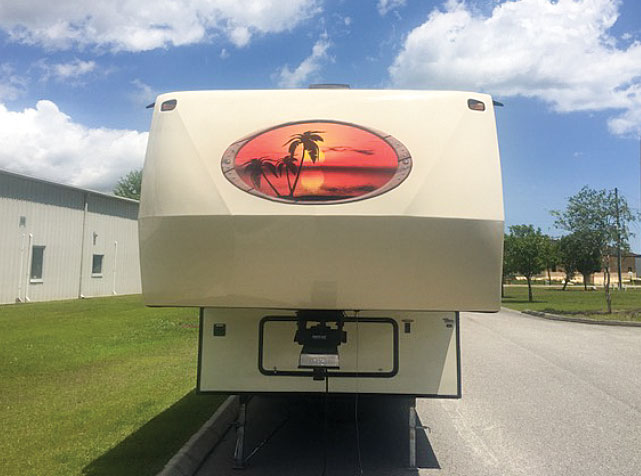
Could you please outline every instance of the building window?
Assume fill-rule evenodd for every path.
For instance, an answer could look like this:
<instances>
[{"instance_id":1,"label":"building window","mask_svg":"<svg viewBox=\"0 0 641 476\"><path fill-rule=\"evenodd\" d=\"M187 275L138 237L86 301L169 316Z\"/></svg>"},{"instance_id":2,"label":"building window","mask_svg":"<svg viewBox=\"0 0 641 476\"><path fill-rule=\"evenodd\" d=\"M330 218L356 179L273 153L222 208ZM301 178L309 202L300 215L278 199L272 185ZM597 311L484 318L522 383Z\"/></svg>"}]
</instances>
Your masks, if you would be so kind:
<instances>
[{"instance_id":1,"label":"building window","mask_svg":"<svg viewBox=\"0 0 641 476\"><path fill-rule=\"evenodd\" d=\"M43 270L44 246L32 246L32 256L30 278L30 282L42 282Z\"/></svg>"},{"instance_id":2,"label":"building window","mask_svg":"<svg viewBox=\"0 0 641 476\"><path fill-rule=\"evenodd\" d=\"M632 269L632 267L628 267L628 271L629 273L633 272Z\"/></svg>"},{"instance_id":3,"label":"building window","mask_svg":"<svg viewBox=\"0 0 641 476\"><path fill-rule=\"evenodd\" d=\"M102 277L102 271L103 259L104 255L99 254L95 254L93 255L92 266L92 277Z\"/></svg>"}]
</instances>

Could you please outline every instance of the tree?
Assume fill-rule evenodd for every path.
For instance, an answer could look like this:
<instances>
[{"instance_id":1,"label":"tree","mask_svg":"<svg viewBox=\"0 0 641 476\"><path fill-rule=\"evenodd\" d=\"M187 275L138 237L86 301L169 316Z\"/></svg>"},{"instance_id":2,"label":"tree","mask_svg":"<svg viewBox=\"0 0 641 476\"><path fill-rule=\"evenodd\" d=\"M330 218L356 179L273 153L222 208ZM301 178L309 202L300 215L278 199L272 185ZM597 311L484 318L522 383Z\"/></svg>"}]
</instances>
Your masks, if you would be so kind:
<instances>
[{"instance_id":1,"label":"tree","mask_svg":"<svg viewBox=\"0 0 641 476\"><path fill-rule=\"evenodd\" d=\"M599 272L602 266L603 259L602 252L598 238L593 235L589 232L576 232L572 235L576 250L576 261L577 271L582 274L584 283L584 289L587 290L587 283L590 275Z\"/></svg>"},{"instance_id":2,"label":"tree","mask_svg":"<svg viewBox=\"0 0 641 476\"><path fill-rule=\"evenodd\" d=\"M559 238L558 245L559 263L564 269L565 276L562 290L565 291L567 286L577 271L577 265L576 248L572 240L572 235L567 235Z\"/></svg>"},{"instance_id":3,"label":"tree","mask_svg":"<svg viewBox=\"0 0 641 476\"><path fill-rule=\"evenodd\" d=\"M595 238L599 239L604 247L616 245L620 235L621 245L625 248L629 247L629 238L634 235L630 232L629 224L638 220L638 216L632 213L624 197L615 197L614 191L604 190L597 190L584 186L578 193L568 199L568 204L564 211L551 211L552 215L556 217L555 226L570 232L587 231L595 233ZM619 225L617 225L617 216L616 209L618 204L619 211Z\"/></svg>"},{"instance_id":4,"label":"tree","mask_svg":"<svg viewBox=\"0 0 641 476\"><path fill-rule=\"evenodd\" d=\"M601 252L598 241L587 232L577 232L564 236L559 241L559 262L563 267L565 271L565 281L562 289L565 290L568 283L576 272L581 273L583 277L584 287L587 291L587 283L590 275L600 270L602 261Z\"/></svg>"},{"instance_id":5,"label":"tree","mask_svg":"<svg viewBox=\"0 0 641 476\"><path fill-rule=\"evenodd\" d=\"M138 169L132 171L120 178L113 190L114 195L137 200L140 200L142 176L142 170Z\"/></svg>"},{"instance_id":6,"label":"tree","mask_svg":"<svg viewBox=\"0 0 641 476\"><path fill-rule=\"evenodd\" d=\"M589 256L598 247L605 275L604 288L608 312L611 313L610 272L610 255L612 249L618 248L629 249L629 240L632 235L629 229L629 224L637 220L639 216L632 213L624 197L619 197L615 192L607 190L597 190L584 186L577 194L569 198L566 209L562 211L553 211L552 215L556 217L555 225L571 233L579 233L584 242L588 245L585 249L588 254L585 258L588 263L593 256Z\"/></svg>"},{"instance_id":7,"label":"tree","mask_svg":"<svg viewBox=\"0 0 641 476\"><path fill-rule=\"evenodd\" d=\"M511 235L505 234L504 237L504 245L503 266L501 296L503 299L505 296L505 283L507 279L513 277L515 273L514 262L514 253L513 238Z\"/></svg>"},{"instance_id":8,"label":"tree","mask_svg":"<svg viewBox=\"0 0 641 476\"><path fill-rule=\"evenodd\" d=\"M541 273L545 267L544 257L546 242L546 237L542 234L540 229L536 229L531 225L516 225L509 228L511 239L511 260L515 271L526 278L528 286L528 298L529 302L533 301L531 278L535 275Z\"/></svg>"},{"instance_id":9,"label":"tree","mask_svg":"<svg viewBox=\"0 0 641 476\"><path fill-rule=\"evenodd\" d=\"M274 176L278 176L277 168L270 160L265 157L261 157L259 158L253 158L250 160L243 166L246 173L248 173L251 181L255 188L255 189L260 190L261 180L263 177L265 180L275 193L277 197L281 196L265 173L265 169L271 172Z\"/></svg>"},{"instance_id":10,"label":"tree","mask_svg":"<svg viewBox=\"0 0 641 476\"><path fill-rule=\"evenodd\" d=\"M549 285L551 282L551 270L555 268L559 263L559 258L558 241L550 237L551 236L544 235L544 239L543 258L545 268L547 272Z\"/></svg>"},{"instance_id":11,"label":"tree","mask_svg":"<svg viewBox=\"0 0 641 476\"><path fill-rule=\"evenodd\" d=\"M297 164L296 166L297 159L290 155L286 155L277 160L276 165L279 176L286 175L288 188L291 195L292 191L292 186L290 177L290 173L295 176L297 172Z\"/></svg>"},{"instance_id":12,"label":"tree","mask_svg":"<svg viewBox=\"0 0 641 476\"><path fill-rule=\"evenodd\" d=\"M314 164L319 157L320 149L317 142L324 142L323 138L319 134L324 132L322 131L307 131L301 134L294 134L284 145L289 145L288 151L292 160L299 145L302 145L302 150L300 164L293 184L290 191L290 197L294 198L294 193L303 168L305 158L308 157Z\"/></svg>"}]
</instances>

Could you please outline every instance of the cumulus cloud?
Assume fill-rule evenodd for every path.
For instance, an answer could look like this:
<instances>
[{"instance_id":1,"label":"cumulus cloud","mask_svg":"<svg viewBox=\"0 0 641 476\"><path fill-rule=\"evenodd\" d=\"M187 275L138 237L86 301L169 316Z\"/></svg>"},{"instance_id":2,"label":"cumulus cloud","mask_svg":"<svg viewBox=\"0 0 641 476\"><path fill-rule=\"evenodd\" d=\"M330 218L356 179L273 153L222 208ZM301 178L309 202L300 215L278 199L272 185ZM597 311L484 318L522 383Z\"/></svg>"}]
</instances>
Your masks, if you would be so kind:
<instances>
[{"instance_id":1,"label":"cumulus cloud","mask_svg":"<svg viewBox=\"0 0 641 476\"><path fill-rule=\"evenodd\" d=\"M384 16L391 11L402 7L406 5L406 0L379 0L377 4L377 9L380 15Z\"/></svg>"},{"instance_id":2,"label":"cumulus cloud","mask_svg":"<svg viewBox=\"0 0 641 476\"><path fill-rule=\"evenodd\" d=\"M52 79L59 81L76 81L90 73L94 72L96 69L96 65L95 61L84 61L77 58L69 62L63 63L50 63L43 59L35 63L35 65L41 72L40 80L45 81Z\"/></svg>"},{"instance_id":3,"label":"cumulus cloud","mask_svg":"<svg viewBox=\"0 0 641 476\"><path fill-rule=\"evenodd\" d=\"M142 166L147 140L148 133L131 130L123 130L100 128L90 128L72 121L70 117L59 110L56 104L47 100L37 101L35 108L28 108L22 111L9 111L5 105L0 104L0 168L11 171L47 179L80 187L110 192L118 179L131 170Z\"/></svg>"},{"instance_id":4,"label":"cumulus cloud","mask_svg":"<svg viewBox=\"0 0 641 476\"><path fill-rule=\"evenodd\" d=\"M483 90L501 96L521 96L539 98L560 112L579 111L622 110L608 121L609 129L616 134L641 134L641 54L641 43L617 38L610 31L617 19L619 2L614 0L518 0L500 3L487 18L460 1L448 0L442 8L433 10L424 23L409 33L402 49L389 69L392 82L401 87Z\"/></svg>"},{"instance_id":5,"label":"cumulus cloud","mask_svg":"<svg viewBox=\"0 0 641 476\"><path fill-rule=\"evenodd\" d=\"M324 61L328 59L327 51L331 45L326 34L325 32L313 46L311 55L306 58L294 69L290 70L288 65L283 66L276 74L278 86L289 88L298 87L305 84L311 76L319 71Z\"/></svg>"},{"instance_id":6,"label":"cumulus cloud","mask_svg":"<svg viewBox=\"0 0 641 476\"><path fill-rule=\"evenodd\" d=\"M6 31L12 41L43 46L49 49L68 49L74 47L96 46L114 51L142 51L171 46L185 45L207 41L214 35L222 34L235 45L241 47L247 45L254 34L276 33L292 29L303 21L319 13L318 0L161 0L103 0L94 2L83 0L58 0L52 3L41 0L0 1L0 29Z\"/></svg>"},{"instance_id":7,"label":"cumulus cloud","mask_svg":"<svg viewBox=\"0 0 641 476\"><path fill-rule=\"evenodd\" d=\"M26 91L27 84L28 82L26 78L18 75L10 64L5 63L0 65L0 101L5 100L14 100L23 95Z\"/></svg>"}]
</instances>

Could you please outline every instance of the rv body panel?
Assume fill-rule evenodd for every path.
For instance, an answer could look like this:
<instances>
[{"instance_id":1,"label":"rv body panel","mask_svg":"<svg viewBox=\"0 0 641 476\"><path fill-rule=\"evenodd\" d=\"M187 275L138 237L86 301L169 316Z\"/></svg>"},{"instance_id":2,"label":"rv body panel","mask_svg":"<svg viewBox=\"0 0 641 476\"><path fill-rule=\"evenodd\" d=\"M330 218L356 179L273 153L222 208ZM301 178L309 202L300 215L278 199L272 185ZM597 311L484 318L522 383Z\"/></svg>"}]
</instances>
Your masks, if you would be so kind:
<instances>
[{"instance_id":1,"label":"rv body panel","mask_svg":"<svg viewBox=\"0 0 641 476\"><path fill-rule=\"evenodd\" d=\"M489 276L500 275L500 247L493 246L503 235L503 222L437 218L391 217L244 216L142 218L141 236L146 254L164 258L145 262L146 300L155 305L281 308L289 309L450 310L463 307L467 310L494 311L498 305L493 298L498 283ZM174 250L178 245L183 250L179 253Z\"/></svg>"},{"instance_id":2,"label":"rv body panel","mask_svg":"<svg viewBox=\"0 0 641 476\"><path fill-rule=\"evenodd\" d=\"M452 312L435 312L372 311L346 314L347 341L338 347L340 368L327 371L327 389L332 393L359 393L413 395L454 398L460 397L460 359L457 314ZM294 342L296 319L295 313L287 310L205 308L202 313L200 326L198 392L244 393L318 393L326 391L326 382L313 379L312 370L298 368L301 346Z\"/></svg>"},{"instance_id":3,"label":"rv body panel","mask_svg":"<svg viewBox=\"0 0 641 476\"><path fill-rule=\"evenodd\" d=\"M144 300L148 305L234 308L450 311L495 311L499 310L503 227L503 210L500 168L492 99L488 95L461 92L315 90L289 91L214 91L173 93L160 96L156 103L144 169L140 217L141 263ZM362 200L319 203L269 197L268 181L285 183L285 177L272 175L268 167L258 181L262 192L241 179L246 170L230 171L229 150L266 131L299 121L336 123L366 130L395 148L404 171L397 182L376 196L375 187L365 183ZM344 144L332 146L321 124L318 159L337 150L348 151L354 160L369 160L373 151ZM320 171L299 147L292 155L305 163L300 184ZM484 102L485 111L476 111L467 106L470 98ZM161 111L163 102L176 99L175 110ZM260 158L277 163L277 152ZM288 151L286 141L276 144Z\"/></svg>"}]
</instances>

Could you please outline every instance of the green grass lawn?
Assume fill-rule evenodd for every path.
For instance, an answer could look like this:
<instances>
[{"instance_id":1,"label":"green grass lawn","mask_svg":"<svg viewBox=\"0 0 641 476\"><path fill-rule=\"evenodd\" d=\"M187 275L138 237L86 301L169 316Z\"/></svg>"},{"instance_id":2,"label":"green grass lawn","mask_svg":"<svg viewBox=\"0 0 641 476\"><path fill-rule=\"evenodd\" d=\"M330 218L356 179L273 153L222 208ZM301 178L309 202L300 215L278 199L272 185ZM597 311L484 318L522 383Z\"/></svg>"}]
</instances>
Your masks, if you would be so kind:
<instances>
[{"instance_id":1,"label":"green grass lawn","mask_svg":"<svg viewBox=\"0 0 641 476\"><path fill-rule=\"evenodd\" d=\"M561 314L580 314L589 318L602 320L641 321L641 289L612 290L612 314L606 314L606 305L604 292L602 288L595 291L586 291L581 288L569 288L563 292L561 288L533 287L533 303L528 302L528 291L527 286L506 286L503 306L521 311L526 309Z\"/></svg>"},{"instance_id":2,"label":"green grass lawn","mask_svg":"<svg viewBox=\"0 0 641 476\"><path fill-rule=\"evenodd\" d=\"M194 392L197 352L198 317L195 309L145 308L139 295L43 303L0 306L0 475L155 475L173 454L214 411L224 398L216 396L197 396Z\"/></svg>"}]
</instances>

